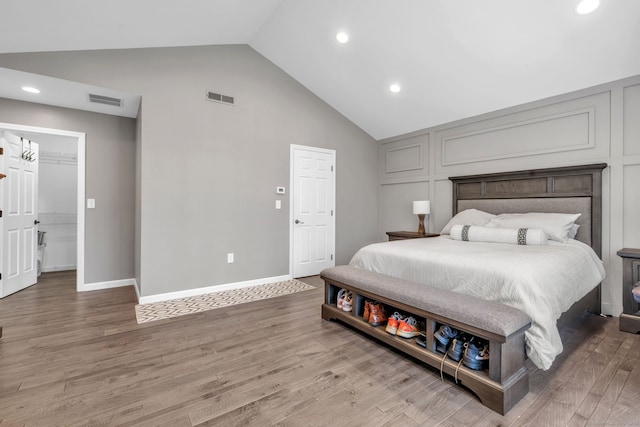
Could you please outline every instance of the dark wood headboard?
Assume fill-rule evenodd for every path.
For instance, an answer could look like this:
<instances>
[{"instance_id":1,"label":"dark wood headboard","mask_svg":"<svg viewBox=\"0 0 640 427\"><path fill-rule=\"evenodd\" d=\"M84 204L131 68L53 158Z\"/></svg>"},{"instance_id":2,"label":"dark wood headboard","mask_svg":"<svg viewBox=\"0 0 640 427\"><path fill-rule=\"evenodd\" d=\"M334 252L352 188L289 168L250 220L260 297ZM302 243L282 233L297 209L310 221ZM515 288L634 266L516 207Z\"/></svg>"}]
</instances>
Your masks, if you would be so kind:
<instances>
[{"instance_id":1,"label":"dark wood headboard","mask_svg":"<svg viewBox=\"0 0 640 427\"><path fill-rule=\"evenodd\" d=\"M607 167L606 163L586 165L496 173L469 176L449 177L453 184L453 215L467 208L476 208L492 213L556 212L565 213L583 213L577 222L581 226L576 238L590 245L599 256L601 256L602 236L602 170Z\"/></svg>"}]
</instances>

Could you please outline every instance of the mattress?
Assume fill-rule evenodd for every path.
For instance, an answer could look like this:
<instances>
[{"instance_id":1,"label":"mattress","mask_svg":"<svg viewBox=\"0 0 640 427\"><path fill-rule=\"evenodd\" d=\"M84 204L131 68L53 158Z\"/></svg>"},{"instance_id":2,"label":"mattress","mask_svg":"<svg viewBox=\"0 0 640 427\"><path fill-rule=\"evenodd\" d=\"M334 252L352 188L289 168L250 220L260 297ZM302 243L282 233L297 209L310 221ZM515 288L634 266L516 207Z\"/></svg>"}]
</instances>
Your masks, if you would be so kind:
<instances>
[{"instance_id":1,"label":"mattress","mask_svg":"<svg viewBox=\"0 0 640 427\"><path fill-rule=\"evenodd\" d=\"M600 283L606 277L603 263L589 246L576 240L570 240L566 243L551 242L542 246L533 246L478 242L456 241L446 235L434 238L412 239L373 244L360 249L349 262L351 266L490 300L499 302L521 310L531 317L532 325L525 335L528 356L536 366L545 370L549 368L556 357L564 350L556 323L560 315Z\"/></svg>"}]
</instances>

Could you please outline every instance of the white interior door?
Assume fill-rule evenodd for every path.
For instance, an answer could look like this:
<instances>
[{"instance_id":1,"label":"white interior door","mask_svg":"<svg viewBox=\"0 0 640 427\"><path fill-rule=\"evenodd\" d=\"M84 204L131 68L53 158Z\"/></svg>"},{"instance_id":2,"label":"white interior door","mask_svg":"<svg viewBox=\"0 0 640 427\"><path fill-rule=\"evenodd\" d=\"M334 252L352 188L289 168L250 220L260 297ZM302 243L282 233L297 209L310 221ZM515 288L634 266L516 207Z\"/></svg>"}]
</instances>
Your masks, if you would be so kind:
<instances>
[{"instance_id":1,"label":"white interior door","mask_svg":"<svg viewBox=\"0 0 640 427\"><path fill-rule=\"evenodd\" d=\"M0 251L0 297L4 297L36 283L37 279L37 244L38 180L38 145L6 131L1 131L0 136L0 145L3 149L3 153L0 157L0 173L7 176L0 181L0 208L2 212L0 232L2 242Z\"/></svg>"},{"instance_id":2,"label":"white interior door","mask_svg":"<svg viewBox=\"0 0 640 427\"><path fill-rule=\"evenodd\" d=\"M293 277L304 277L318 274L323 269L335 265L334 255L335 249L335 151L331 150L292 145L291 149L292 189L292 231Z\"/></svg>"}]
</instances>

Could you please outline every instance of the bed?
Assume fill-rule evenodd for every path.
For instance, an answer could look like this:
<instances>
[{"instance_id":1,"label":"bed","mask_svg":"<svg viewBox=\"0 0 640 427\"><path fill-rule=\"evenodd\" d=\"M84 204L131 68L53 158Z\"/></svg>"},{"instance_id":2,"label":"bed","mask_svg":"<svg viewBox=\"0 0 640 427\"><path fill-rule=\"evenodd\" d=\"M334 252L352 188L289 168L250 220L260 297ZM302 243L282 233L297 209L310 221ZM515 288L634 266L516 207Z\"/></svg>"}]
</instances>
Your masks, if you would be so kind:
<instances>
[{"instance_id":1,"label":"bed","mask_svg":"<svg viewBox=\"0 0 640 427\"><path fill-rule=\"evenodd\" d=\"M322 318L339 320L361 331L453 376L477 395L486 406L504 414L528 392L528 370L526 366L525 343L531 361L546 370L562 347L557 330L583 316L600 312L600 281L604 274L601 261L602 171L607 164L586 165L456 177L452 177L454 215L475 209L494 214L511 214L531 212L581 214L575 222L579 227L573 240L560 244L551 243L546 248L525 246L516 252L518 245L499 245L488 243L455 242L444 236L382 243L374 246L392 254L391 268L373 254L373 260L366 261L355 255L350 266L333 267L320 274L325 281L325 301L322 307ZM501 283L481 273L474 282L473 269L484 268L485 261L496 255L487 255L485 245L501 246L502 253L517 252L516 260L501 264L503 270L526 270L531 252L551 250L546 256L555 259L555 251L567 252L569 263L576 262L579 266L570 271L559 266L550 274L557 279L540 292L552 293L552 301L569 276L577 276L567 296L550 308L545 308L538 292L523 292L531 297L517 302L511 300L511 290L528 285L517 281L518 275L512 276L513 282L506 285L506 298L500 299L484 296L477 288L488 287L490 294L501 294ZM489 371L482 372L463 369L437 352L433 334L440 325L448 325L490 341ZM373 328L361 319L366 299L373 299L416 315L426 321L426 349L422 350L403 339L390 336L382 328ZM442 271L428 272L433 266L414 268L406 266L414 262L412 257L430 247L439 253L447 246L460 253L454 264L469 264L464 274L445 277L454 286L441 287ZM346 313L336 307L336 295L341 288L353 290L355 302L353 312ZM397 252L405 252L407 260L401 261ZM547 261L543 269L555 267ZM511 329L500 331L501 325L507 325ZM534 274L535 266L524 277ZM539 333L550 332L551 338ZM452 267L444 263L444 271ZM540 347L540 339L548 342ZM581 287L581 281L590 282Z\"/></svg>"},{"instance_id":2,"label":"bed","mask_svg":"<svg viewBox=\"0 0 640 427\"><path fill-rule=\"evenodd\" d=\"M562 345L556 322L564 312L568 312L560 323L571 321L577 315L600 312L599 285L604 276L604 269L599 259L601 242L601 171L606 165L594 165L450 178L453 183L453 214L470 209L478 209L492 214L538 212L581 214L576 222L579 227L574 239L561 243L552 240L546 245L515 245L503 243L469 242L453 239L448 235L432 238L404 240L370 245L358 251L350 262L351 266L505 304L520 309L532 318L532 326L525 334L528 356L536 366L548 370L556 356L562 352ZM569 311L575 302L577 307Z\"/></svg>"}]
</instances>

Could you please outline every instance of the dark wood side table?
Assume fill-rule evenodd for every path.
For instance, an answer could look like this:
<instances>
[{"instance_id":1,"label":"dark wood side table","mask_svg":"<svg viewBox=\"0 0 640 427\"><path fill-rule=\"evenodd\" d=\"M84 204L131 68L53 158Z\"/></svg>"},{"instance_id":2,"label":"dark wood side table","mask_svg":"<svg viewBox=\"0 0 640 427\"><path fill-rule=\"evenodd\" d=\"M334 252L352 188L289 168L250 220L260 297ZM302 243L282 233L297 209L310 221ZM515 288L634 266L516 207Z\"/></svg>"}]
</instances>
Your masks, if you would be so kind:
<instances>
[{"instance_id":1,"label":"dark wood side table","mask_svg":"<svg viewBox=\"0 0 640 427\"><path fill-rule=\"evenodd\" d=\"M436 237L440 235L436 233L424 233L405 231L392 231L390 232L386 232L389 238L389 241L421 238Z\"/></svg>"},{"instance_id":2,"label":"dark wood side table","mask_svg":"<svg viewBox=\"0 0 640 427\"><path fill-rule=\"evenodd\" d=\"M620 316L619 321L619 330L634 333L640 332L640 305L634 301L632 293L632 288L640 282L640 249L625 248L618 251L617 255L623 258L623 312Z\"/></svg>"}]
</instances>

